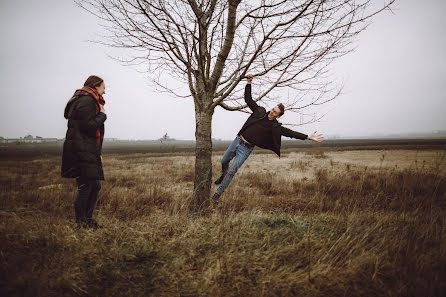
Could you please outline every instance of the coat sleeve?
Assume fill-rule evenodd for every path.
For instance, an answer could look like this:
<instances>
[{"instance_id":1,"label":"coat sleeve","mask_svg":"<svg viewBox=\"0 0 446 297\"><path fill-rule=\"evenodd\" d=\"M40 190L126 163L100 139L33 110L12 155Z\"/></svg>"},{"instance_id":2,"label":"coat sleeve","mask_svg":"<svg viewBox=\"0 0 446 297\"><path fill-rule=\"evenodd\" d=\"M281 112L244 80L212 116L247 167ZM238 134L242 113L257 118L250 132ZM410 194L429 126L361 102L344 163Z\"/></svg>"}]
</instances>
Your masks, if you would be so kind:
<instances>
[{"instance_id":1,"label":"coat sleeve","mask_svg":"<svg viewBox=\"0 0 446 297\"><path fill-rule=\"evenodd\" d=\"M306 140L308 139L308 135L286 128L282 126L281 129L281 135L288 137L302 140Z\"/></svg>"},{"instance_id":2,"label":"coat sleeve","mask_svg":"<svg viewBox=\"0 0 446 297\"><path fill-rule=\"evenodd\" d=\"M259 107L256 102L252 99L251 90L251 84L247 84L245 88L244 99L248 106L252 111L253 113Z\"/></svg>"},{"instance_id":3,"label":"coat sleeve","mask_svg":"<svg viewBox=\"0 0 446 297\"><path fill-rule=\"evenodd\" d=\"M91 132L95 131L103 125L106 119L106 114L101 112L96 113L96 106L94 100L90 96L87 96L79 98L79 103L77 107L76 118L78 122L80 130L87 132Z\"/></svg>"}]
</instances>

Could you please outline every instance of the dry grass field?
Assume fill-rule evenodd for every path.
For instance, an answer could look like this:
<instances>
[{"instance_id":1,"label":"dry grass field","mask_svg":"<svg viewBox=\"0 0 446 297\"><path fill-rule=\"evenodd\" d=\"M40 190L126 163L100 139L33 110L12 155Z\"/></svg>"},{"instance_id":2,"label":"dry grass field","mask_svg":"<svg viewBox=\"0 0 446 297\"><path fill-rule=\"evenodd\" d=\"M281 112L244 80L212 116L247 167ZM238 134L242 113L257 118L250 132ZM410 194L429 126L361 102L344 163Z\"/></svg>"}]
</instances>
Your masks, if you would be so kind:
<instances>
[{"instance_id":1,"label":"dry grass field","mask_svg":"<svg viewBox=\"0 0 446 297\"><path fill-rule=\"evenodd\" d=\"M59 178L60 157L51 156L0 161L0 296L368 296L446 296L446 157L444 146L429 149L335 149L287 149L282 158L260 151L249 158L221 199L222 203L205 216L198 217L188 214L188 205L193 187L193 155L186 153L158 153L106 154L103 161L107 180L103 182L95 215L102 228L97 230L76 229L73 206L75 195L74 181ZM216 152L213 158L215 178L219 175L221 152Z\"/></svg>"}]
</instances>

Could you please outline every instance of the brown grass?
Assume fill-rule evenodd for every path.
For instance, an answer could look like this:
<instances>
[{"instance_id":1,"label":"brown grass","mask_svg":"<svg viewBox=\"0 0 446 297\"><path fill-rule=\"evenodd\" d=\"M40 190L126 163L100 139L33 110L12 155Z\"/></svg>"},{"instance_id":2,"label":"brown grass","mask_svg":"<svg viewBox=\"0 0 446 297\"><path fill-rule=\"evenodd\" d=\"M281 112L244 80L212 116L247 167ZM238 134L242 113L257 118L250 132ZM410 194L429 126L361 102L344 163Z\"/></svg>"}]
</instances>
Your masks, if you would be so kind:
<instances>
[{"instance_id":1,"label":"brown grass","mask_svg":"<svg viewBox=\"0 0 446 297\"><path fill-rule=\"evenodd\" d=\"M193 155L152 154L104 155L106 176L95 215L103 228L97 230L75 229L73 208L75 189L73 181L59 178L60 158L46 158L29 161L2 161L0 173L0 295L5 296L414 296L444 296L446 289L446 188L445 153L440 151L368 151L313 152L311 153L289 152L279 159L270 154L253 154L242 168L222 198L222 204L206 217L195 217L188 214L188 205L193 187ZM214 177L219 175L221 154L214 156Z\"/></svg>"}]
</instances>

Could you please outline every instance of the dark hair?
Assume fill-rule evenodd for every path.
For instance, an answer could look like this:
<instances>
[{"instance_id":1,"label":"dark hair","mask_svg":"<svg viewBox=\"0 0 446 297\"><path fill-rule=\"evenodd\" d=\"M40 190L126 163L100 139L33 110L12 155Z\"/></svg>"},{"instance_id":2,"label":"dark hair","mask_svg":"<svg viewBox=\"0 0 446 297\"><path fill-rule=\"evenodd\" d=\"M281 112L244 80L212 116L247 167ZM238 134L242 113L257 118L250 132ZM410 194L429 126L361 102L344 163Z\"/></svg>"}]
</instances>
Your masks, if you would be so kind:
<instances>
[{"instance_id":1,"label":"dark hair","mask_svg":"<svg viewBox=\"0 0 446 297\"><path fill-rule=\"evenodd\" d=\"M84 84L84 87L88 87L93 88L99 87L103 82L103 78L102 80L100 77L93 75L92 75L88 77Z\"/></svg>"},{"instance_id":2,"label":"dark hair","mask_svg":"<svg viewBox=\"0 0 446 297\"><path fill-rule=\"evenodd\" d=\"M280 103L277 105L281 112L280 112L279 116L282 116L284 114L285 110L285 108L283 104L281 103Z\"/></svg>"}]
</instances>

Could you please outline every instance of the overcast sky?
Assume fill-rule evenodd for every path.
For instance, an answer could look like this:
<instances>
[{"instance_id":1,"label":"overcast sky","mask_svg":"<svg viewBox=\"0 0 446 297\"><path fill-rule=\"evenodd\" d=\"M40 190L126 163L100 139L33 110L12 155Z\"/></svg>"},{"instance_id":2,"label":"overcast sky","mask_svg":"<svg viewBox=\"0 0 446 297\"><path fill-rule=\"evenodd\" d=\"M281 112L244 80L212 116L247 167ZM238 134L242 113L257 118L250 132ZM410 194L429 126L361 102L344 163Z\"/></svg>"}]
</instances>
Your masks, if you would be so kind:
<instances>
[{"instance_id":1,"label":"overcast sky","mask_svg":"<svg viewBox=\"0 0 446 297\"><path fill-rule=\"evenodd\" d=\"M66 103L76 89L82 87L84 81L91 74L100 75L106 82L106 137L126 139L157 139L165 133L176 139L194 139L195 126L193 102L189 99L177 99L153 90L142 74L109 58L110 49L87 41L95 38L100 31L98 20L68 0L39 0L16 1L0 0L1 65L0 70L0 136L12 138L30 134L35 136L64 138L66 130L66 121L63 117L63 111ZM345 81L344 94L320 111L329 113L318 123L292 128L304 133L309 133L316 129L325 135L357 136L446 130L446 97L444 87L446 80L446 20L446 0L397 0L393 13L386 12L376 17L372 25L357 39L356 50L333 65L335 74ZM220 108L214 113L213 138L233 139L248 116L246 113L224 111ZM295 114L289 113L280 118L282 122L293 122ZM255 96L255 80L252 90Z\"/></svg>"}]
</instances>

